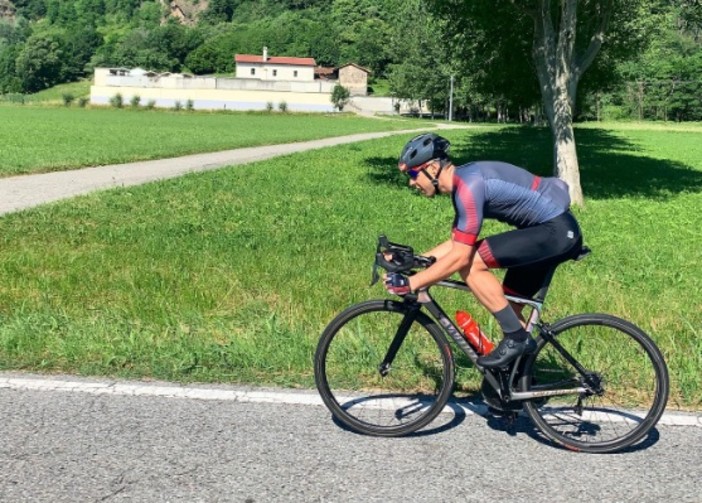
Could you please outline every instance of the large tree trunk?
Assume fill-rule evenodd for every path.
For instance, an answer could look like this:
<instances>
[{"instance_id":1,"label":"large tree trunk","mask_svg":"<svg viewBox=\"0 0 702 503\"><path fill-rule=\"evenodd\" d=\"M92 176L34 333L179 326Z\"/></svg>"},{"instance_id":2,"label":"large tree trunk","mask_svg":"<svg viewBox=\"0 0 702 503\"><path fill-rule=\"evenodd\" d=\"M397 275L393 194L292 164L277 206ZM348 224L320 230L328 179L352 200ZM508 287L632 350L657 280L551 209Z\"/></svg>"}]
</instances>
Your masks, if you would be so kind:
<instances>
[{"instance_id":1,"label":"large tree trunk","mask_svg":"<svg viewBox=\"0 0 702 503\"><path fill-rule=\"evenodd\" d=\"M573 127L573 115L578 83L584 71L590 66L601 46L612 8L612 0L601 0L596 2L596 11L599 21L596 31L591 34L588 46L581 54L576 54L575 48L578 0L562 0L555 2L548 0L537 0L535 9L528 9L534 20L535 25L533 45L533 58L537 71L544 107L553 134L554 146L554 174L563 180L568 184L572 204L583 205L584 201L580 180L580 174ZM560 7L560 12L554 15L552 8L554 4Z\"/></svg>"},{"instance_id":2,"label":"large tree trunk","mask_svg":"<svg viewBox=\"0 0 702 503\"><path fill-rule=\"evenodd\" d=\"M559 125L561 119L556 118L554 122L555 126L552 128L554 139L554 164L557 176L568 184L570 197L572 204L583 206L584 202L580 179L580 174L573 128L572 121L568 122L565 121Z\"/></svg>"},{"instance_id":3,"label":"large tree trunk","mask_svg":"<svg viewBox=\"0 0 702 503\"><path fill-rule=\"evenodd\" d=\"M544 104L548 121L551 128L553 139L553 173L568 184L570 197L573 204L580 206L584 204L573 124L573 107L576 91L572 82L572 78L568 78L567 71L556 75L556 82L541 86Z\"/></svg>"}]
</instances>

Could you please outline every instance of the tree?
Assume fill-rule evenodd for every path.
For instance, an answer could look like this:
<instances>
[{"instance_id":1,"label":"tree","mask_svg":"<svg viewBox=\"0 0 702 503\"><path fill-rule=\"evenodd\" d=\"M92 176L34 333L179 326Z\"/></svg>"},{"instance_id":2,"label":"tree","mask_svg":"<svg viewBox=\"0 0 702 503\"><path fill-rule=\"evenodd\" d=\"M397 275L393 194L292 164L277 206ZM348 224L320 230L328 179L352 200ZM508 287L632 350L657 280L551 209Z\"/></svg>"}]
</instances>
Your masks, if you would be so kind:
<instances>
[{"instance_id":1,"label":"tree","mask_svg":"<svg viewBox=\"0 0 702 503\"><path fill-rule=\"evenodd\" d=\"M16 60L22 47L15 45L4 46L0 42L0 94L5 93L16 93L22 91L22 82L16 73Z\"/></svg>"},{"instance_id":2,"label":"tree","mask_svg":"<svg viewBox=\"0 0 702 503\"><path fill-rule=\"evenodd\" d=\"M205 21L214 24L224 22L231 22L235 11L240 1L236 0L210 0L208 6L207 10L203 13L202 18Z\"/></svg>"},{"instance_id":3,"label":"tree","mask_svg":"<svg viewBox=\"0 0 702 503\"><path fill-rule=\"evenodd\" d=\"M52 32L31 35L17 57L15 64L17 77L22 81L24 92L35 92L52 86L60 82L62 67L63 52L61 48L61 39L59 35Z\"/></svg>"},{"instance_id":4,"label":"tree","mask_svg":"<svg viewBox=\"0 0 702 503\"><path fill-rule=\"evenodd\" d=\"M620 108L620 113L639 119L652 119L699 120L702 116L702 12L699 16L699 21L689 9L692 0L670 3L655 16L655 22L651 28L654 35L651 45L636 58L618 65L617 70L621 76L619 88L612 93L612 99Z\"/></svg>"},{"instance_id":5,"label":"tree","mask_svg":"<svg viewBox=\"0 0 702 503\"><path fill-rule=\"evenodd\" d=\"M468 40L472 35L472 29L492 35L491 27L500 26L511 35L518 35L513 41L530 39L532 64L537 78L542 104L553 135L554 173L568 183L573 204L582 205L583 201L573 123L578 86L584 74L592 64L605 43L617 57L629 57L636 46L629 41L632 28L637 22L646 20L650 6L655 0L488 0L433 0L446 16L452 13L460 22L456 35ZM500 42L503 37L498 33L489 37L497 49L509 48ZM499 61L506 57L503 49L491 53ZM485 78L491 79L489 72ZM638 42L640 38L632 37Z\"/></svg>"},{"instance_id":6,"label":"tree","mask_svg":"<svg viewBox=\"0 0 702 503\"><path fill-rule=\"evenodd\" d=\"M540 86L544 106L554 139L554 165L556 174L568 184L572 203L579 205L584 204L573 126L573 118L578 84L584 73L593 62L602 45L611 17L614 0L583 2L584 10L590 5L589 14L592 28L588 31L583 31L581 36L589 38L588 43L578 43L578 0L560 0L560 12L554 11L554 4L546 0L537 0L536 5L525 11L534 20L533 47L533 57Z\"/></svg>"},{"instance_id":7,"label":"tree","mask_svg":"<svg viewBox=\"0 0 702 503\"><path fill-rule=\"evenodd\" d=\"M64 34L62 45L64 54L62 62L61 81L73 81L85 76L87 71L86 67L96 48L100 45L101 39L95 29L91 26L78 26Z\"/></svg>"},{"instance_id":8,"label":"tree","mask_svg":"<svg viewBox=\"0 0 702 503\"><path fill-rule=\"evenodd\" d=\"M348 89L341 85L337 84L333 88L331 96L331 101L334 105L339 111L343 111L343 109L348 102L350 97L350 93Z\"/></svg>"},{"instance_id":9,"label":"tree","mask_svg":"<svg viewBox=\"0 0 702 503\"><path fill-rule=\"evenodd\" d=\"M390 90L396 98L416 103L421 113L424 100L430 102L432 112L443 110L448 95L452 61L450 51L444 41L444 26L440 18L432 15L423 0L398 0L395 5L387 5L396 13L397 19L390 41L389 50L393 63L389 65L389 73Z\"/></svg>"}]
</instances>

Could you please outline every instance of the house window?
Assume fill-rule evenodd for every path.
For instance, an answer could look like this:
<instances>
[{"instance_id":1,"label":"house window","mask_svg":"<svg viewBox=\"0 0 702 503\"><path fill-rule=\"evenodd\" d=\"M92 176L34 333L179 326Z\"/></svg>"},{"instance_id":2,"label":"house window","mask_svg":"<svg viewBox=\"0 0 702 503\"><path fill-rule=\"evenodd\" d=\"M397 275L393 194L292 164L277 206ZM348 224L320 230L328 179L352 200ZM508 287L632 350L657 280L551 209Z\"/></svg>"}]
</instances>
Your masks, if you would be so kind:
<instances>
[{"instance_id":1,"label":"house window","mask_svg":"<svg viewBox=\"0 0 702 503\"><path fill-rule=\"evenodd\" d=\"M255 68L251 68L250 73L252 76L255 75Z\"/></svg>"},{"instance_id":2,"label":"house window","mask_svg":"<svg viewBox=\"0 0 702 503\"><path fill-rule=\"evenodd\" d=\"M273 71L273 76L276 77L277 75L277 71L275 68Z\"/></svg>"},{"instance_id":3,"label":"house window","mask_svg":"<svg viewBox=\"0 0 702 503\"><path fill-rule=\"evenodd\" d=\"M294 70L293 75L294 77L298 77L298 71L296 70Z\"/></svg>"}]
</instances>

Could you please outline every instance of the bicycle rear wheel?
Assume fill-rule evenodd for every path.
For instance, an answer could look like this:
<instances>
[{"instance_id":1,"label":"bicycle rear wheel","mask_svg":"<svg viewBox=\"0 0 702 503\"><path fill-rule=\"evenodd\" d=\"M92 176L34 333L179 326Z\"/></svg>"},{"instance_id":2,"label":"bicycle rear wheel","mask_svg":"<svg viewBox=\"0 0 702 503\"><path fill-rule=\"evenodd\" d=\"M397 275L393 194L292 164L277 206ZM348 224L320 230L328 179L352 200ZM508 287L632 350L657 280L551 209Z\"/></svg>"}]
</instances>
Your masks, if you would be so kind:
<instances>
[{"instance_id":1,"label":"bicycle rear wheel","mask_svg":"<svg viewBox=\"0 0 702 503\"><path fill-rule=\"evenodd\" d=\"M450 348L438 326L425 314L403 303L386 300L374 300L352 306L335 318L323 332L315 356L315 380L322 399L334 416L347 427L362 433L380 436L399 436L413 432L427 425L442 411L450 396L454 380L454 364ZM398 342L397 333L405 334L389 368L382 367L394 339Z\"/></svg>"},{"instance_id":2,"label":"bicycle rear wheel","mask_svg":"<svg viewBox=\"0 0 702 503\"><path fill-rule=\"evenodd\" d=\"M552 396L545 401L525 402L525 410L538 428L550 439L572 450L598 453L613 452L630 446L642 439L657 422L664 411L669 391L668 372L662 355L651 339L635 325L615 317L601 314L584 314L565 318L548 328L556 343L548 342L542 334L538 341L537 351L527 360L519 387L524 391L547 391L557 389L579 388L583 391L561 396Z\"/></svg>"}]
</instances>

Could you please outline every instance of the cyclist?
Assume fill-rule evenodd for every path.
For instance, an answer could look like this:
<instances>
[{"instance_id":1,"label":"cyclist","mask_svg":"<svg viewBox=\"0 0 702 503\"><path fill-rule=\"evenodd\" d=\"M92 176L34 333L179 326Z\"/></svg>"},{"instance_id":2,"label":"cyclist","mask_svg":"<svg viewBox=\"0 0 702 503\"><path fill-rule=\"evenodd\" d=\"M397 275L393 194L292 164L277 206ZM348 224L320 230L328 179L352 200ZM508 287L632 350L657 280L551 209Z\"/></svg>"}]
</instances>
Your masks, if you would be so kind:
<instances>
[{"instance_id":1,"label":"cyclist","mask_svg":"<svg viewBox=\"0 0 702 503\"><path fill-rule=\"evenodd\" d=\"M546 275L554 265L574 257L582 247L582 236L577 222L569 210L570 200L567 184L559 179L536 176L521 168L504 162L482 161L455 166L448 157L450 142L441 136L428 133L413 138L404 146L398 162L399 169L410 176L409 185L429 197L442 193L451 194L455 213L451 238L424 254L438 259L432 266L410 277L397 273L388 273L385 278L385 287L391 294L404 295L425 288L458 272L481 304L495 316L504 336L492 352L479 358L477 363L488 368L505 367L520 355L535 350L535 342L524 328L519 307L508 302L505 293L531 297L541 288ZM512 224L516 229L482 239L478 239L484 217ZM502 286L490 268L507 268Z\"/></svg>"}]
</instances>

